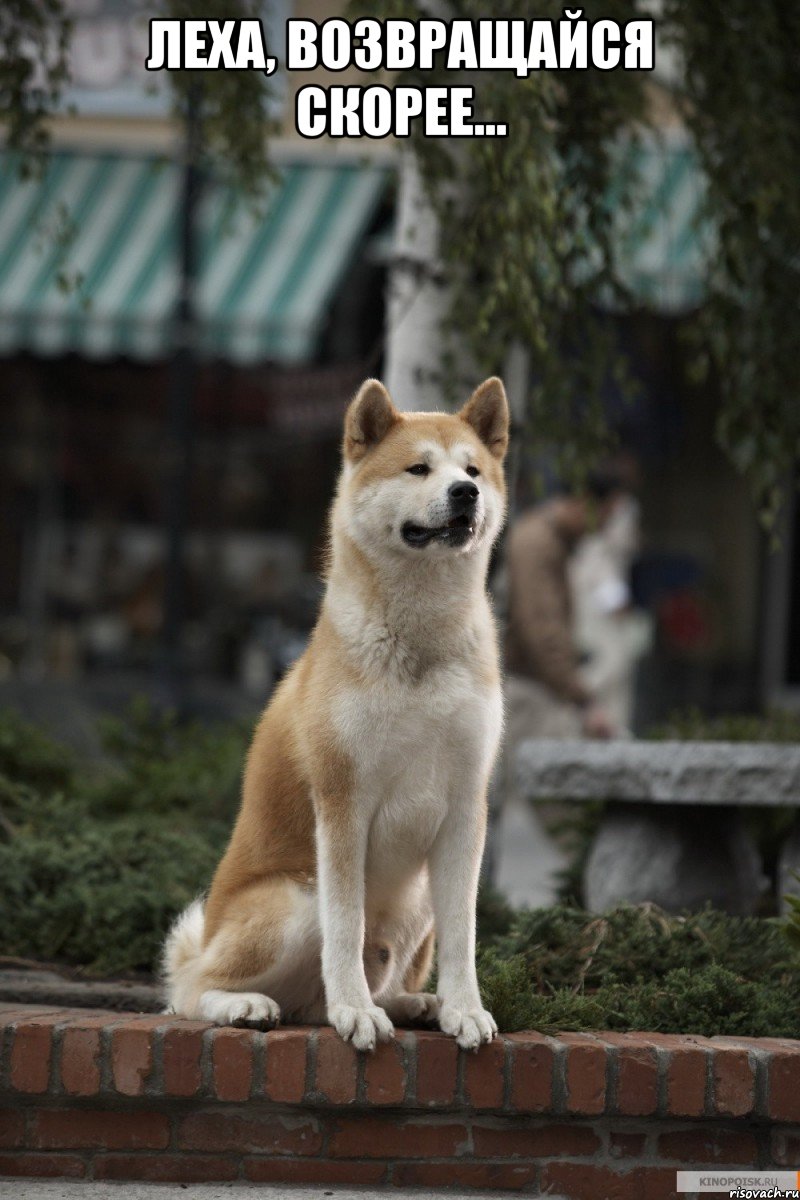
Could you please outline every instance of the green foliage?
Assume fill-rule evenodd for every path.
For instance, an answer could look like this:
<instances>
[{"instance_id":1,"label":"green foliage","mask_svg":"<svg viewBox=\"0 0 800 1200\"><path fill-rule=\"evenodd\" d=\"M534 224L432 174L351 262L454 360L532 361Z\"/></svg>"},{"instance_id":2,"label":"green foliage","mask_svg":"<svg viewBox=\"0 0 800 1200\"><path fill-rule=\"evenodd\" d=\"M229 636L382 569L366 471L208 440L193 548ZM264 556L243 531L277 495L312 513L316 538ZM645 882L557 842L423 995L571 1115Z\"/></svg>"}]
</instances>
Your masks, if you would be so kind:
<instances>
[{"instance_id":1,"label":"green foliage","mask_svg":"<svg viewBox=\"0 0 800 1200\"><path fill-rule=\"evenodd\" d=\"M46 120L60 109L64 87L69 83L68 50L72 27L62 0L5 0L0 7L0 115L7 148L19 152L20 169L24 175L37 167L50 142ZM271 80L261 72L232 70L202 71L172 70L165 73L172 93L175 116L185 118L191 94L196 99L202 130L203 160L220 176L232 180L252 197L260 195L272 176L267 153L268 136L276 130L275 122L269 111ZM151 17L216 19L221 21L259 18L264 14L260 0L220 0L210 5L191 0L162 0L152 7Z\"/></svg>"},{"instance_id":2,"label":"green foliage","mask_svg":"<svg viewBox=\"0 0 800 1200\"><path fill-rule=\"evenodd\" d=\"M22 153L25 170L31 170L48 143L44 120L56 110L67 75L67 50L71 26L60 0L4 0L0 7L0 120L4 127L4 138L7 148Z\"/></svg>"},{"instance_id":3,"label":"green foliage","mask_svg":"<svg viewBox=\"0 0 800 1200\"><path fill-rule=\"evenodd\" d=\"M226 828L223 824L170 826L170 822L133 816L97 821L80 801L37 800L24 827L10 842L0 841L0 913L3 953L41 957L82 966L91 974L153 969L169 921L208 883L225 842Z\"/></svg>"},{"instance_id":4,"label":"green foliage","mask_svg":"<svg viewBox=\"0 0 800 1200\"><path fill-rule=\"evenodd\" d=\"M197 105L202 129L201 137L203 156L216 175L234 183L252 197L260 196L272 176L267 154L268 136L276 132L276 124L269 111L271 80L260 71L228 70L172 70L166 72L172 92L176 116L184 118L193 97ZM257 19L263 16L262 0L216 0L212 3L199 3L195 0L162 0L161 6L165 16L180 19L205 19L226 20Z\"/></svg>"},{"instance_id":5,"label":"green foliage","mask_svg":"<svg viewBox=\"0 0 800 1200\"><path fill-rule=\"evenodd\" d=\"M57 959L95 973L153 970L168 923L193 897L206 888L225 845L236 806L239 776L246 746L246 732L242 727L205 728L195 725L181 726L139 701L125 718L104 721L103 734L109 761L95 766L74 766L70 755L10 713L0 714L0 952Z\"/></svg>"},{"instance_id":6,"label":"green foliage","mask_svg":"<svg viewBox=\"0 0 800 1200\"><path fill-rule=\"evenodd\" d=\"M665 740L794 743L800 742L800 714L785 710L773 709L764 714L728 714L710 717L695 707L674 712L664 723L649 730L646 736L653 740Z\"/></svg>"},{"instance_id":7,"label":"green foliage","mask_svg":"<svg viewBox=\"0 0 800 1200\"><path fill-rule=\"evenodd\" d=\"M124 718L105 718L99 725L104 746L110 757L110 765L86 786L95 813L154 813L172 819L190 816L199 820L230 819L236 810L242 766L249 732L243 724L209 727L195 723L180 723L172 713L157 713L144 698L134 701Z\"/></svg>"},{"instance_id":8,"label":"green foliage","mask_svg":"<svg viewBox=\"0 0 800 1200\"><path fill-rule=\"evenodd\" d=\"M748 477L767 525L774 523L785 483L800 453L800 408L797 395L796 351L798 334L797 297L800 280L800 194L795 183L800 173L800 84L797 71L797 47L800 42L800 8L774 0L753 5L744 0L668 1L665 6L666 26L685 62L685 116L696 143L708 185L707 209L717 231L718 244L709 281L709 296L697 329L702 358L718 377L723 397L718 422L719 441L735 465Z\"/></svg>"},{"instance_id":9,"label":"green foliage","mask_svg":"<svg viewBox=\"0 0 800 1200\"><path fill-rule=\"evenodd\" d=\"M0 710L0 776L10 780L23 781L31 786L54 787L66 787L71 780L75 764L72 754L62 745L58 743L10 709Z\"/></svg>"},{"instance_id":10,"label":"green foliage","mask_svg":"<svg viewBox=\"0 0 800 1200\"><path fill-rule=\"evenodd\" d=\"M800 959L791 953L781 922L754 918L736 918L711 910L684 917L670 917L651 906L623 907L598 917L575 908L561 907L518 913L507 932L485 942L478 960L482 995L503 1030L534 1028L547 1033L562 1029L642 1029L665 1032L797 1037L800 1033Z\"/></svg>"},{"instance_id":11,"label":"green foliage","mask_svg":"<svg viewBox=\"0 0 800 1200\"><path fill-rule=\"evenodd\" d=\"M617 272L612 221L630 202L630 184L614 170L621 135L634 136L645 117L647 74L633 71L538 71L521 80L512 72L475 72L476 120L508 123L508 137L465 139L449 144L417 136L413 146L442 230L442 259L452 290L450 343L444 343L441 379L457 378L461 338L483 370L501 370L508 347L517 339L531 351L534 380L527 412L528 440L553 452L564 476L578 483L593 458L606 449L609 435L599 394L603 381L625 371L613 341L592 304L611 297L622 310L627 300ZM676 44L686 68L679 98L707 184L706 217L718 244L709 264L708 298L694 323L695 374L712 372L722 393L716 430L720 444L748 480L766 525L773 524L786 481L800 453L800 407L796 395L797 297L800 280L800 145L800 86L795 60L800 37L800 8L772 0L754 6L745 0L667 0L658 21L661 38ZM421 0L382 0L378 15L418 18L428 14ZM431 73L408 72L402 82L444 85L461 82L440 63ZM485 18L482 0L452 0L452 17ZM603 6L603 17L624 21L637 15L635 3L617 0ZM494 18L526 18L530 12L519 0L505 0L491 10ZM562 4L544 3L536 17L561 19Z\"/></svg>"},{"instance_id":12,"label":"green foliage","mask_svg":"<svg viewBox=\"0 0 800 1200\"><path fill-rule=\"evenodd\" d=\"M516 912L494 888L487 884L483 884L479 891L477 907L477 928L479 941L488 941L508 932L513 922Z\"/></svg>"},{"instance_id":13,"label":"green foliage","mask_svg":"<svg viewBox=\"0 0 800 1200\"><path fill-rule=\"evenodd\" d=\"M784 922L784 931L789 942L796 951L800 951L800 896L788 893L784 898L788 906L789 910ZM800 872L794 871L791 875L800 884Z\"/></svg>"},{"instance_id":14,"label":"green foliage","mask_svg":"<svg viewBox=\"0 0 800 1200\"><path fill-rule=\"evenodd\" d=\"M445 141L417 136L414 145L429 194L442 222L442 258L453 295L450 325L443 338L442 381L461 393L459 340L465 336L474 360L484 371L501 370L507 349L516 341L530 349L534 378L527 411L528 440L550 448L563 475L577 483L610 441L600 388L610 376L629 386L613 337L594 307L598 297L627 301L615 262L613 220L631 199L614 166L619 140L645 120L647 74L633 71L535 71L524 80L508 70L475 73L476 120L507 123L508 137ZM800 408L796 394L797 297L800 272L800 87L795 59L800 37L800 8L774 0L754 5L744 0L667 0L658 21L663 36L676 44L685 63L685 114L707 182L707 215L717 234L717 249L710 264L709 294L696 322L696 365L717 378L722 397L717 426L720 443L751 486L765 524L773 526L785 483L800 453ZM46 146L44 119L56 108L65 79L69 26L61 0L8 0L0 9L0 118L6 122L8 144L31 157ZM201 107L206 150L215 165L255 195L267 177L268 79L256 72L168 72L178 114L185 114L191 92ZM161 11L172 17L246 18L261 15L258 0L223 0L209 8L192 0L164 0ZM352 7L371 16L428 17L422 0L382 0L377 9L357 0ZM425 86L464 82L442 65L429 72L408 71L400 81ZM607 0L602 16L622 22L640 15L633 0ZM448 9L455 18L485 18L483 0L453 0ZM499 19L530 17L521 0L501 0L490 15ZM561 19L562 3L546 0L536 17ZM30 87L36 65L46 63L41 87Z\"/></svg>"},{"instance_id":15,"label":"green foliage","mask_svg":"<svg viewBox=\"0 0 800 1200\"><path fill-rule=\"evenodd\" d=\"M711 909L680 917L668 916L654 906L624 906L605 915L595 917L578 908L562 907L519 912L509 932L494 942L504 956L523 955L540 992L562 987L593 990L608 983L660 979L677 969L697 970L708 965L721 964L742 976L762 979L781 978L786 965L786 947L780 921L770 919L733 917Z\"/></svg>"},{"instance_id":16,"label":"green foliage","mask_svg":"<svg viewBox=\"0 0 800 1200\"><path fill-rule=\"evenodd\" d=\"M138 702L124 718L102 722L107 762L86 766L9 711L0 716L0 953L61 961L93 974L154 970L168 923L208 884L225 844L236 805L236 782L244 755L247 731L240 727L183 726ZM518 913L488 888L479 898L479 975L483 996L503 1029L644 1029L711 1034L800 1036L800 955L800 901L789 921L735 918L713 911L673 918L649 906L625 907L597 917L571 905Z\"/></svg>"},{"instance_id":17,"label":"green foliage","mask_svg":"<svg viewBox=\"0 0 800 1200\"><path fill-rule=\"evenodd\" d=\"M628 71L535 71L523 80L510 71L481 71L468 79L475 89L475 121L507 124L506 137L451 140L414 138L414 147L428 194L440 220L442 261L452 289L451 317L444 334L440 380L445 393L450 385L455 396L463 391L464 337L475 362L484 373L502 371L509 347L517 340L530 351L534 380L526 416L528 438L552 450L564 475L579 481L592 458L608 448L610 437L603 411L601 385L608 376L624 377L624 369L608 327L592 306L599 291L622 299L623 291L614 263L613 218L631 199L614 168L616 140L622 131L643 119L645 108L642 75ZM448 72L441 60L433 71L403 72L400 82L417 86L464 84L463 73ZM429 12L420 0L385 0L368 15L424 18ZM453 18L481 19L488 15L482 0L455 0L448 8ZM636 15L633 0L608 0L602 16L624 22ZM495 20L530 16L517 0L504 0L490 13ZM549 1L537 7L537 18L562 18L563 5Z\"/></svg>"}]
</instances>

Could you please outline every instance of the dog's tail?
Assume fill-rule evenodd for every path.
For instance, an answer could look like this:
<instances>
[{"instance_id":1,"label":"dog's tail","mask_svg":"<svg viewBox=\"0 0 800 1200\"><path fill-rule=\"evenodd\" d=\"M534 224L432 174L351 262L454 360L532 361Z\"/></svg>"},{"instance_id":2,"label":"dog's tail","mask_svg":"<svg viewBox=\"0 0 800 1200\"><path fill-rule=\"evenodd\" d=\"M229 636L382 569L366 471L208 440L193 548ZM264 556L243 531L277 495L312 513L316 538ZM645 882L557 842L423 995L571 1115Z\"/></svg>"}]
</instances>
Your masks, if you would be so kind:
<instances>
[{"instance_id":1,"label":"dog's tail","mask_svg":"<svg viewBox=\"0 0 800 1200\"><path fill-rule=\"evenodd\" d=\"M168 1010L185 1015L194 1015L187 1012L187 991L193 991L192 984L203 949L204 921L204 900L196 899L175 920L167 935L162 955L161 974Z\"/></svg>"}]
</instances>

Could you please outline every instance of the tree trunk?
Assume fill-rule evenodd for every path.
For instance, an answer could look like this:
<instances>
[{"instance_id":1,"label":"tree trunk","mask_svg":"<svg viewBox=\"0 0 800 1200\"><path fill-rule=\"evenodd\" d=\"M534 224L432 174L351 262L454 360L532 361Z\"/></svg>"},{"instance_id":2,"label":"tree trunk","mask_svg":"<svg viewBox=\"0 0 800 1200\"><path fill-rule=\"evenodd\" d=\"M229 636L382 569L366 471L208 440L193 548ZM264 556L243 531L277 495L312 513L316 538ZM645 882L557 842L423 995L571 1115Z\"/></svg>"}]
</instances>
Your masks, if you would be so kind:
<instances>
[{"instance_id":1,"label":"tree trunk","mask_svg":"<svg viewBox=\"0 0 800 1200\"><path fill-rule=\"evenodd\" d=\"M410 149L403 152L401 161L396 232L389 277L387 346L384 375L387 388L399 408L409 410L434 410L444 408L444 396L440 381L442 340L441 325L449 306L449 294L439 256L439 226L437 217L426 195L414 153Z\"/></svg>"}]
</instances>

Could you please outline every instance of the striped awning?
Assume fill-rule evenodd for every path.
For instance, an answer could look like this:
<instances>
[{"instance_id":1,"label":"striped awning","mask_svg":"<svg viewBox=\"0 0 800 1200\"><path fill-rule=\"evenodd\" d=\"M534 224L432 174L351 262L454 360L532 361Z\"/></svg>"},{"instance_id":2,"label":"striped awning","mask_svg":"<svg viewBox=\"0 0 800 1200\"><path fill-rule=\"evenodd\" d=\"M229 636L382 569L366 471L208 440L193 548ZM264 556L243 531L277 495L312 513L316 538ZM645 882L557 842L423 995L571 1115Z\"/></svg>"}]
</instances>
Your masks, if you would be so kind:
<instances>
[{"instance_id":1,"label":"striped awning","mask_svg":"<svg viewBox=\"0 0 800 1200\"><path fill-rule=\"evenodd\" d=\"M695 151L685 134L677 132L672 135L642 137L626 141L621 148L618 169L619 192L625 184L630 185L630 205L616 209L615 231L617 264L620 277L636 302L655 311L675 315L688 311L702 303L709 260L715 246L713 230L702 217L705 185Z\"/></svg>"},{"instance_id":2,"label":"striped awning","mask_svg":"<svg viewBox=\"0 0 800 1200\"><path fill-rule=\"evenodd\" d=\"M0 159L0 355L25 350L49 356L71 351L91 357L159 358L170 350L178 277L178 210L180 202L180 174L176 165L155 159L54 152L40 177L24 181L10 155ZM387 170L377 166L305 163L286 166L263 203L255 207L230 188L215 182L206 185L198 215L200 252L197 297L200 352L244 363L267 359L296 364L314 356L336 288L363 240L387 184Z\"/></svg>"}]
</instances>

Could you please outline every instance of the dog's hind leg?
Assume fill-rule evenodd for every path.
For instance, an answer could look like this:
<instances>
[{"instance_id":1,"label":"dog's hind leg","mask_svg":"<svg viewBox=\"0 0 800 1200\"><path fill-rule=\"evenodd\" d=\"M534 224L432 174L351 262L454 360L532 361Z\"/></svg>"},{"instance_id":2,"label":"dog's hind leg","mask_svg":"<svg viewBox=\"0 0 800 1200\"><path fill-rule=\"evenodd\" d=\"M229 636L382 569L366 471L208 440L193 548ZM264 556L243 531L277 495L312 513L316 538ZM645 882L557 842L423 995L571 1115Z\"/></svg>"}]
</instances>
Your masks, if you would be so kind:
<instances>
[{"instance_id":1,"label":"dog's hind leg","mask_svg":"<svg viewBox=\"0 0 800 1200\"><path fill-rule=\"evenodd\" d=\"M423 990L431 974L435 944L435 937L432 908L426 874L422 872L408 889L397 907L384 916L379 928L392 953L392 971L374 995L375 1002L383 1006L393 1022L402 1025L435 1021L438 1013L438 1004L436 996Z\"/></svg>"},{"instance_id":2,"label":"dog's hind leg","mask_svg":"<svg viewBox=\"0 0 800 1200\"><path fill-rule=\"evenodd\" d=\"M241 992L218 989L211 989L202 993L199 999L199 1014L202 1019L221 1025L231 1025L258 1028L273 1028L280 1021L281 1011L277 1002L267 995L256 992Z\"/></svg>"},{"instance_id":3,"label":"dog's hind leg","mask_svg":"<svg viewBox=\"0 0 800 1200\"><path fill-rule=\"evenodd\" d=\"M182 1015L225 1024L272 1026L279 1021L281 1012L311 1012L318 1003L321 985L319 961L320 943L316 896L312 888L302 887L284 876L261 881L230 897L211 937L206 940L202 929L203 911L193 913L193 941L185 936L186 915L181 917L168 938L165 956L165 971L172 1009Z\"/></svg>"},{"instance_id":4,"label":"dog's hind leg","mask_svg":"<svg viewBox=\"0 0 800 1200\"><path fill-rule=\"evenodd\" d=\"M402 979L402 989L389 996L384 1002L384 1007L394 1023L400 1025L418 1022L435 1022L438 1015L438 1002L435 994L426 992L422 990L430 976L433 960L435 941L434 931L431 927L417 947Z\"/></svg>"}]
</instances>

